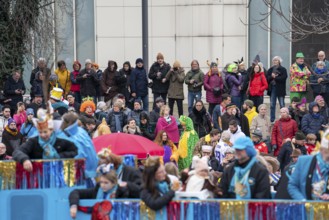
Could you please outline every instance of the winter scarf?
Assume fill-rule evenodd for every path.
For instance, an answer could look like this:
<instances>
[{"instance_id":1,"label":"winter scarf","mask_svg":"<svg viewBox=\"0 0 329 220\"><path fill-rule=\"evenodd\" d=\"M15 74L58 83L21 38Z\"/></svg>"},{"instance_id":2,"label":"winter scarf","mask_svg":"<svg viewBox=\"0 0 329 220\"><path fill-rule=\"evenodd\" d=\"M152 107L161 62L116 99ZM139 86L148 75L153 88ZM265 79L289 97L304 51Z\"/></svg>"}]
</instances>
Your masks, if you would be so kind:
<instances>
[{"instance_id":1,"label":"winter scarf","mask_svg":"<svg viewBox=\"0 0 329 220\"><path fill-rule=\"evenodd\" d=\"M230 185L230 191L236 193L236 198L239 199L251 199L251 195L249 182L248 179L250 171L252 167L257 161L256 157L255 156L251 158L251 159L247 165L247 166L243 168L239 166L235 166L234 168L235 172L234 176L232 178ZM240 190L244 192L243 193L244 195L239 194L236 190ZM237 186L240 186L238 185L243 186L243 189L237 189Z\"/></svg>"},{"instance_id":2,"label":"winter scarf","mask_svg":"<svg viewBox=\"0 0 329 220\"><path fill-rule=\"evenodd\" d=\"M56 136L55 132L53 132L50 137L49 140L45 141L39 136L38 138L38 142L39 144L43 149L43 159L59 159L60 157L58 153L54 147L54 145L56 141Z\"/></svg>"},{"instance_id":3,"label":"winter scarf","mask_svg":"<svg viewBox=\"0 0 329 220\"><path fill-rule=\"evenodd\" d=\"M106 192L103 191L101 187L99 187L97 194L96 199L108 199L115 198L116 191L118 187L116 184L113 188Z\"/></svg>"}]
</instances>

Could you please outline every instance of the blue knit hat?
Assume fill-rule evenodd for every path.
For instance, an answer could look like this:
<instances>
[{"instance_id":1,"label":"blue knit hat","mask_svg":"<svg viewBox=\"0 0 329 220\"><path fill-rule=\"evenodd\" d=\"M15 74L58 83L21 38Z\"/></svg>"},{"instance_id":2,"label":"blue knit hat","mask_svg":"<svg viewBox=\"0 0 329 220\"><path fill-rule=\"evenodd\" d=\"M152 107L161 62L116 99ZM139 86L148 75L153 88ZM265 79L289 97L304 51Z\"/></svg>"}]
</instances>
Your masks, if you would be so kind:
<instances>
[{"instance_id":1,"label":"blue knit hat","mask_svg":"<svg viewBox=\"0 0 329 220\"><path fill-rule=\"evenodd\" d=\"M253 157L256 156L257 153L255 149L254 145L252 141L249 137L241 137L236 140L233 146L234 149L241 150L245 150L247 154L249 157Z\"/></svg>"},{"instance_id":2,"label":"blue knit hat","mask_svg":"<svg viewBox=\"0 0 329 220\"><path fill-rule=\"evenodd\" d=\"M13 118L9 118L8 121L8 125L12 124L12 123L16 124L16 122Z\"/></svg>"}]
</instances>

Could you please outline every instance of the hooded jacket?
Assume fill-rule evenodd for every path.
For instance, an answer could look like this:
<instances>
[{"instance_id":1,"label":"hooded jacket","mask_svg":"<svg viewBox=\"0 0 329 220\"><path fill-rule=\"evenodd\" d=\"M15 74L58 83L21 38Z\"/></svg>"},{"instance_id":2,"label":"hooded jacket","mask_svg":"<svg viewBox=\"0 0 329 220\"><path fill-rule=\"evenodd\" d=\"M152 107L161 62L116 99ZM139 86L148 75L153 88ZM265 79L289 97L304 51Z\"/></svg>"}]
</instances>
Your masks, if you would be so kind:
<instances>
[{"instance_id":1,"label":"hooded jacket","mask_svg":"<svg viewBox=\"0 0 329 220\"><path fill-rule=\"evenodd\" d=\"M55 71L55 73L58 77L58 81L62 88L63 88L64 92L65 95L69 93L71 87L70 72L66 69L63 71L61 71L58 67Z\"/></svg>"},{"instance_id":2,"label":"hooded jacket","mask_svg":"<svg viewBox=\"0 0 329 220\"><path fill-rule=\"evenodd\" d=\"M228 72L225 75L225 79L227 84L230 89L230 95L233 96L240 96L240 91L239 87L242 86L243 83L242 79L243 79L241 75L238 75L234 73Z\"/></svg>"},{"instance_id":3,"label":"hooded jacket","mask_svg":"<svg viewBox=\"0 0 329 220\"><path fill-rule=\"evenodd\" d=\"M309 104L309 113L304 116L303 117L301 123L302 130L306 135L309 134L319 134L317 133L324 128L321 126L326 124L326 121L324 117L319 113L321 112L315 113L313 111L313 107L319 105L315 102L313 102Z\"/></svg>"},{"instance_id":4,"label":"hooded jacket","mask_svg":"<svg viewBox=\"0 0 329 220\"><path fill-rule=\"evenodd\" d=\"M206 101L209 103L221 103L222 100L221 95L217 96L215 96L214 92L214 88L219 88L222 92L223 86L223 80L220 74L221 73L213 73L210 71L205 75L204 80L204 87L206 91Z\"/></svg>"},{"instance_id":5,"label":"hooded jacket","mask_svg":"<svg viewBox=\"0 0 329 220\"><path fill-rule=\"evenodd\" d=\"M136 68L132 70L130 78L130 83L131 93L136 93L136 96L139 97L144 97L148 95L148 82L146 70L145 71L144 66L141 68L136 67Z\"/></svg>"},{"instance_id":6,"label":"hooded jacket","mask_svg":"<svg viewBox=\"0 0 329 220\"><path fill-rule=\"evenodd\" d=\"M114 61L110 60L109 62L108 60L108 66L104 71L102 74L101 87L105 97L105 102L109 101L110 100L116 95L118 94L119 90L119 86L121 83L122 78L120 76L119 72L117 72L117 63ZM114 65L114 69L112 70L111 71L111 66Z\"/></svg>"},{"instance_id":7,"label":"hooded jacket","mask_svg":"<svg viewBox=\"0 0 329 220\"><path fill-rule=\"evenodd\" d=\"M244 114L248 119L249 127L251 127L253 119L259 114L256 112L256 107L254 107L250 110L245 112Z\"/></svg>"}]
</instances>

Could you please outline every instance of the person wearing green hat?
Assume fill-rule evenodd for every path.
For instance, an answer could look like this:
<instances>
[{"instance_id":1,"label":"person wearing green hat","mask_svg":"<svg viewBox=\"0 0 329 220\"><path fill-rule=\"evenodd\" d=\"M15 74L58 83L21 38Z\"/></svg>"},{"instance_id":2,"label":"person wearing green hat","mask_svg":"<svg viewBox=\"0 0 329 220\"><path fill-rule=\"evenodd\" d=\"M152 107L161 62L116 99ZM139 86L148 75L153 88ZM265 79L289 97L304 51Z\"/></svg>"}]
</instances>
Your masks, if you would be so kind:
<instances>
[{"instance_id":1,"label":"person wearing green hat","mask_svg":"<svg viewBox=\"0 0 329 220\"><path fill-rule=\"evenodd\" d=\"M301 52L297 52L296 57L296 62L291 65L290 70L290 100L294 97L299 97L297 98L301 99L306 96L307 88L308 81L311 74L311 73L307 66L305 65L304 60L304 54Z\"/></svg>"},{"instance_id":2,"label":"person wearing green hat","mask_svg":"<svg viewBox=\"0 0 329 220\"><path fill-rule=\"evenodd\" d=\"M225 79L227 86L229 89L229 95L231 95L232 103L236 104L239 109L241 109L241 95L240 91L242 87L243 83L243 79L240 72L239 74L238 72L238 68L237 64L233 63L227 66L227 71L225 75Z\"/></svg>"}]
</instances>

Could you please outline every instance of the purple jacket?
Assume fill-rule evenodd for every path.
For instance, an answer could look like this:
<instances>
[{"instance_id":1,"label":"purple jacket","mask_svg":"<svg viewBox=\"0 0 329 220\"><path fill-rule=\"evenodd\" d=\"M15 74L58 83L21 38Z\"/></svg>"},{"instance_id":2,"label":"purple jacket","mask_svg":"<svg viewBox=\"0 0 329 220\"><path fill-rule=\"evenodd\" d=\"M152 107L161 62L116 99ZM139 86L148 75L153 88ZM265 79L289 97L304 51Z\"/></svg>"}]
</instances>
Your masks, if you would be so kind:
<instances>
[{"instance_id":1,"label":"purple jacket","mask_svg":"<svg viewBox=\"0 0 329 220\"><path fill-rule=\"evenodd\" d=\"M220 103L221 101L221 96L215 96L213 92L213 88L219 87L222 91L223 87L223 80L221 76L218 75L220 74L212 74L211 76L207 75L209 74L208 72L205 76L204 81L204 87L206 91L206 101L209 103Z\"/></svg>"},{"instance_id":2,"label":"purple jacket","mask_svg":"<svg viewBox=\"0 0 329 220\"><path fill-rule=\"evenodd\" d=\"M242 84L242 77L240 74L237 78L236 75L233 73L226 73L225 78L225 79L227 83L229 88L231 88L230 96L240 96L240 91L239 86L243 85Z\"/></svg>"}]
</instances>

